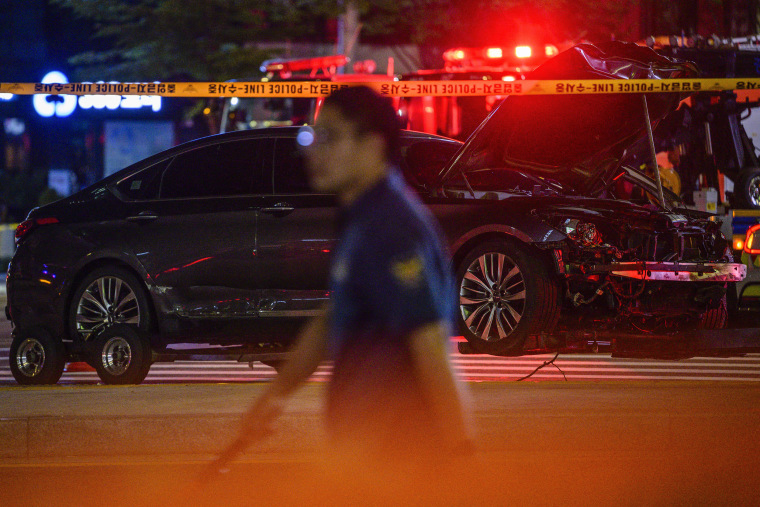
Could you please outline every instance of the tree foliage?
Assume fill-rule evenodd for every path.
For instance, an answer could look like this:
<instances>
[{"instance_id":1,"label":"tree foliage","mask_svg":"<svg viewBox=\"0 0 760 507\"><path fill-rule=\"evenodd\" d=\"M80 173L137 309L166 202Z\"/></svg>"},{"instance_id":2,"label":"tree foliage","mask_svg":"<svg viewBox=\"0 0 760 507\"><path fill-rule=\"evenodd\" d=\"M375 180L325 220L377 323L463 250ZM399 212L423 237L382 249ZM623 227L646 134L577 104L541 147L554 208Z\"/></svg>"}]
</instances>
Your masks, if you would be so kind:
<instances>
[{"instance_id":1,"label":"tree foliage","mask_svg":"<svg viewBox=\"0 0 760 507\"><path fill-rule=\"evenodd\" d=\"M94 37L107 42L107 50L83 52L70 61L78 68L78 79L165 80L175 77L215 81L254 75L261 61L272 56L259 49L258 43L264 41L336 42L336 20L350 7L359 12L361 42L390 44L413 44L434 49L439 55L442 48L456 46L507 45L521 43L563 43L582 40L598 41L611 39L636 40L641 38L640 15L645 6L649 14L658 12L683 13L688 2L680 0L666 9L664 0L466 0L206 0L197 2L184 0L49 0L71 10L95 26ZM680 29L674 25L670 33L680 33ZM710 5L723 3L719 0L711 0Z\"/></svg>"},{"instance_id":2,"label":"tree foliage","mask_svg":"<svg viewBox=\"0 0 760 507\"><path fill-rule=\"evenodd\" d=\"M163 80L177 76L198 80L223 80L251 73L251 68L256 68L267 55L250 43L266 32L269 3L264 0L205 0L201 2L187 2L183 0L133 0L128 2L115 0L51 0L56 3L69 8L78 16L90 20L96 29L92 37L108 41L109 50L84 52L74 56L70 61L77 69L78 79Z\"/></svg>"}]
</instances>

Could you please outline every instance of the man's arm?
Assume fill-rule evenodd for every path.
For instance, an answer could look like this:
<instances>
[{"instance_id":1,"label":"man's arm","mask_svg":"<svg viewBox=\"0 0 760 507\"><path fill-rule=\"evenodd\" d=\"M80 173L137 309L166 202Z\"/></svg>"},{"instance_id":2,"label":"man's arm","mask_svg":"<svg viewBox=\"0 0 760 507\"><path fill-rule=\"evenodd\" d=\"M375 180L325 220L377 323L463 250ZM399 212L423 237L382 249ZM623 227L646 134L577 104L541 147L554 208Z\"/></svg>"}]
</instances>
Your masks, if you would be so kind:
<instances>
[{"instance_id":1,"label":"man's arm","mask_svg":"<svg viewBox=\"0 0 760 507\"><path fill-rule=\"evenodd\" d=\"M440 322L420 326L410 335L410 348L423 390L439 422L443 437L455 448L464 445L471 446L472 438L469 417L469 403L462 385L456 379L449 360L447 346L449 342L448 327Z\"/></svg>"},{"instance_id":2,"label":"man's arm","mask_svg":"<svg viewBox=\"0 0 760 507\"><path fill-rule=\"evenodd\" d=\"M266 430L266 426L282 412L286 399L300 384L311 376L327 355L329 312L329 304L323 314L310 320L301 331L287 359L275 379L244 415L241 430L241 437L245 438L245 434L255 435L258 431Z\"/></svg>"}]
</instances>

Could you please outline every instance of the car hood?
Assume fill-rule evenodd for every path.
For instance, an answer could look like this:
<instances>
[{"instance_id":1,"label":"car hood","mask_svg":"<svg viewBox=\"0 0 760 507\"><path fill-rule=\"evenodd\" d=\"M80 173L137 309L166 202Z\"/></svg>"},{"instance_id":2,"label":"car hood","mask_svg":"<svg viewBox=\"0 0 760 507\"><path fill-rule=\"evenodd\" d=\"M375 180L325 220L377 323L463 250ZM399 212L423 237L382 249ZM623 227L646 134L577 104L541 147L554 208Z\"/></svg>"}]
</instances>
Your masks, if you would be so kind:
<instances>
[{"instance_id":1,"label":"car hood","mask_svg":"<svg viewBox=\"0 0 760 507\"><path fill-rule=\"evenodd\" d=\"M603 186L620 164L627 148L646 135L644 108L641 94L618 94L509 96L490 114L470 137L461 151L441 172L439 180L441 187L455 175L489 167L508 168L561 184L565 192L591 195L597 187ZM698 73L694 64L664 57L647 48L630 43L613 41L601 44L579 44L544 63L529 76L534 79L658 79L695 77ZM646 93L650 122L654 124L676 107L684 95L676 93Z\"/></svg>"}]
</instances>

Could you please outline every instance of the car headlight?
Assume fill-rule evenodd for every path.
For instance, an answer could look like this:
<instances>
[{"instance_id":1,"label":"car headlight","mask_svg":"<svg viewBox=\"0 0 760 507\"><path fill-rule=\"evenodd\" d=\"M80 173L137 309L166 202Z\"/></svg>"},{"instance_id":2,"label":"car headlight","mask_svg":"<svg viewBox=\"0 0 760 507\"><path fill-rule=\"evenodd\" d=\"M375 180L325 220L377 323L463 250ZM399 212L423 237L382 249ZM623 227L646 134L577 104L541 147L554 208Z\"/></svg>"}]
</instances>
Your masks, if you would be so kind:
<instances>
[{"instance_id":1,"label":"car headlight","mask_svg":"<svg viewBox=\"0 0 760 507\"><path fill-rule=\"evenodd\" d=\"M583 222L573 219L564 222L565 233L574 241L585 247L601 245L603 241L601 234L597 228L593 223Z\"/></svg>"}]
</instances>

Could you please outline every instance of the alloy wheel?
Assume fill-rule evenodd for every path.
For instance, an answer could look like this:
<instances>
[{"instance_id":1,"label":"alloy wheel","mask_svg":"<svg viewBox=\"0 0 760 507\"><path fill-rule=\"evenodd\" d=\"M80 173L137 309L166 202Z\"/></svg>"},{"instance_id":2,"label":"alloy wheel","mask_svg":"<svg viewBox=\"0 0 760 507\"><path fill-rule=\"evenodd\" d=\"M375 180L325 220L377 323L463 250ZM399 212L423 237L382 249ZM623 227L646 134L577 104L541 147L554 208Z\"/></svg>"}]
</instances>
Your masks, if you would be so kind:
<instances>
[{"instance_id":1,"label":"alloy wheel","mask_svg":"<svg viewBox=\"0 0 760 507\"><path fill-rule=\"evenodd\" d=\"M475 336L485 341L501 340L513 333L525 312L526 294L525 278L516 263L506 255L495 252L489 252L478 257L469 265L460 284L460 311L466 326Z\"/></svg>"},{"instance_id":2,"label":"alloy wheel","mask_svg":"<svg viewBox=\"0 0 760 507\"><path fill-rule=\"evenodd\" d=\"M38 339L30 338L23 341L19 347L15 357L16 364L19 372L28 377L35 377L41 372L45 363L46 356L43 344Z\"/></svg>"},{"instance_id":3,"label":"alloy wheel","mask_svg":"<svg viewBox=\"0 0 760 507\"><path fill-rule=\"evenodd\" d=\"M760 208L760 175L756 175L749 180L748 185L748 192L750 203L754 208Z\"/></svg>"},{"instance_id":4,"label":"alloy wheel","mask_svg":"<svg viewBox=\"0 0 760 507\"><path fill-rule=\"evenodd\" d=\"M104 276L93 281L83 292L78 303L76 313L76 325L78 333L83 340L87 340L93 335L110 325L120 323L139 325L141 320L140 310L134 290L120 278L112 276Z\"/></svg>"},{"instance_id":5,"label":"alloy wheel","mask_svg":"<svg viewBox=\"0 0 760 507\"><path fill-rule=\"evenodd\" d=\"M110 374L115 376L122 375L127 371L132 361L132 349L129 343L123 338L118 336L114 336L107 341L103 347L101 354L101 360L103 369Z\"/></svg>"}]
</instances>

